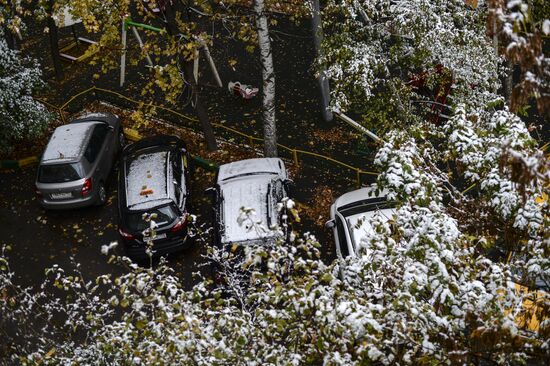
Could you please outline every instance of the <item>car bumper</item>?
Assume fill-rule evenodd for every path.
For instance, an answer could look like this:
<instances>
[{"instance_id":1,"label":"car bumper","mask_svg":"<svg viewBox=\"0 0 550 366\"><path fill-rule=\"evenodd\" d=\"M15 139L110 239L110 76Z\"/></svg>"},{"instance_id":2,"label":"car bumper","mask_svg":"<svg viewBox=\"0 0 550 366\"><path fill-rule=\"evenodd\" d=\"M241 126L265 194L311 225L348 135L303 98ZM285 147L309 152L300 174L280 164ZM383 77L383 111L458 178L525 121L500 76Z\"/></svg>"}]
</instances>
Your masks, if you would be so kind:
<instances>
[{"instance_id":1,"label":"car bumper","mask_svg":"<svg viewBox=\"0 0 550 366\"><path fill-rule=\"evenodd\" d=\"M186 249L190 244L190 239L189 241L187 233L184 237L171 238L153 243L153 257L156 258L168 254L177 252ZM137 245L129 243L121 239L125 247L126 255L134 260L139 261L145 260L149 258L145 251L146 249L145 244L141 243Z\"/></svg>"},{"instance_id":2,"label":"car bumper","mask_svg":"<svg viewBox=\"0 0 550 366\"><path fill-rule=\"evenodd\" d=\"M90 206L96 203L96 199L95 195L91 195L87 197L65 200L39 199L39 202L42 207L49 210L57 210L72 209Z\"/></svg>"}]
</instances>

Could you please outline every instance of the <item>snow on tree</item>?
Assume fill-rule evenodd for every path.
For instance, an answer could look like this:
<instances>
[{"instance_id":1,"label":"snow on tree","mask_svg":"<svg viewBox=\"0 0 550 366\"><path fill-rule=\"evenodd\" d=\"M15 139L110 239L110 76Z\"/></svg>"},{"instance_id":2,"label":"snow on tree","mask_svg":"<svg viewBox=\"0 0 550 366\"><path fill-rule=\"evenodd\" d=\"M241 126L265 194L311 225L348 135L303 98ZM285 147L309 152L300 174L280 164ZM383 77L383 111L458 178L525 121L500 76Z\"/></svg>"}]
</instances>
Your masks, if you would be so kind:
<instances>
[{"instance_id":1,"label":"snow on tree","mask_svg":"<svg viewBox=\"0 0 550 366\"><path fill-rule=\"evenodd\" d=\"M41 72L36 62L30 59L22 57L18 51L9 48L3 36L3 32L0 29L0 152L8 152L11 148L13 141L25 138L31 138L39 136L45 128L51 117L45 107L34 99L32 94L44 85L41 79Z\"/></svg>"},{"instance_id":2,"label":"snow on tree","mask_svg":"<svg viewBox=\"0 0 550 366\"><path fill-rule=\"evenodd\" d=\"M324 27L327 31L324 43L324 55L320 62L326 69L327 76L331 82L333 107L344 111L350 109L361 113L366 122L380 130L386 121L391 120L395 123L398 119L404 124L418 115L408 100L424 98L413 93L412 86L415 76L428 74L427 84L436 89L442 75L435 71L438 67L450 76L452 84L450 104L471 104L482 105L494 98L493 94L499 86L498 73L499 59L490 40L485 34L486 11L481 7L474 9L466 5L465 0L404 0L396 1L378 0L372 1L330 0L324 12Z\"/></svg>"},{"instance_id":3,"label":"snow on tree","mask_svg":"<svg viewBox=\"0 0 550 366\"><path fill-rule=\"evenodd\" d=\"M332 82L334 108L351 110L361 114L366 125L377 129L385 142L378 152L375 162L380 172L378 183L399 206L393 227L383 226L378 233L363 244L369 257L347 267L359 279L352 281L355 287L364 282L375 284L365 294L378 290L378 296L390 298L402 293L425 307L413 314L431 314L431 318L448 326L447 330L424 328L410 320L411 329L419 329L424 338L412 334L410 344L425 344L436 359L441 360L453 354L462 362L469 362L469 351L454 343L457 349L453 352L440 342L434 348L429 334L454 334L450 339L459 340L461 332L478 325L480 333L491 334L496 343L487 347L502 345L500 337L514 337L518 331L510 320L500 314L484 314L478 310L505 293L511 296L515 314L523 311L519 303L535 294L522 294L518 303L507 284L511 279L534 286L550 284L548 202L550 171L549 163L521 119L502 106L503 98L497 94L499 59L490 39L485 36L487 9L482 2L474 9L462 1L359 1L333 0L326 9L325 22L334 31L326 37L324 57L320 60ZM451 118L440 124L430 123L411 108L411 101L421 97L409 87L416 75L427 72L438 64L452 74L453 85L448 101L452 109ZM548 321L543 321L538 333L527 336L546 349L550 330ZM543 293L539 302L539 319L546 319L550 313L549 293ZM512 255L509 263L492 262L487 259L494 250ZM392 291L388 291L388 273L395 275ZM441 75L434 73L425 83L437 83ZM472 310L480 318L469 324L473 317L465 314ZM523 354L510 351L514 357L525 358ZM392 352L387 349L380 353L386 357ZM471 292L474 287L478 291L473 299ZM496 357L495 361L510 362Z\"/></svg>"},{"instance_id":4,"label":"snow on tree","mask_svg":"<svg viewBox=\"0 0 550 366\"><path fill-rule=\"evenodd\" d=\"M550 113L550 59L545 52L544 38L550 36L550 8L547 3L539 1L497 0L486 1L490 9L487 29L491 35L501 42L499 50L514 65L518 65L521 71L520 81L514 86L511 101L511 109L516 110L526 105L532 96L536 101L539 112L543 115Z\"/></svg>"},{"instance_id":5,"label":"snow on tree","mask_svg":"<svg viewBox=\"0 0 550 366\"><path fill-rule=\"evenodd\" d=\"M548 288L550 280L549 242L550 230L547 201L536 199L549 193L550 165L518 117L507 111L477 113L459 105L453 118L441 126L431 126L431 131L413 134L399 130L387 136L387 141L379 151L375 161L381 172L378 184L389 190L389 197L403 203L396 216L395 228L382 227L362 244L371 254L353 270L361 274L360 282L374 283L373 289L387 287L388 272L396 276L397 293L419 295L415 300L425 299L424 308L419 313L445 328L432 329L428 334L447 334L457 349L443 351L440 344L432 348L448 355L462 355L461 361L468 362L470 349L460 349L460 334L467 329L472 329L471 337L481 336L482 349L501 349L504 343L511 342L519 331L513 320L502 315L503 309L496 304L508 296L515 315L523 313L522 302L533 297L534 293L512 295L509 280ZM546 320L536 332L524 336L547 350L550 323ZM538 302L538 319L547 319L550 312L550 295L543 291ZM514 254L508 264L488 260L490 249ZM517 353L510 349L510 358L524 359L526 350ZM392 293L378 290L379 296L392 297ZM495 357L498 363L513 362ZM458 189L470 185L473 190ZM489 314L482 309L500 312ZM416 323L411 329L422 329ZM522 314L530 320L532 314Z\"/></svg>"},{"instance_id":6,"label":"snow on tree","mask_svg":"<svg viewBox=\"0 0 550 366\"><path fill-rule=\"evenodd\" d=\"M540 294L538 331L526 331L519 320L530 316L522 304L534 294L515 292L514 280L531 285L550 282L550 218L548 208L550 165L519 117L502 107L502 99L495 92L498 59L484 35L485 13L465 6L462 1L359 1L332 0L327 10L340 12L338 31L328 37L325 62L335 87L335 108L367 107L373 99L398 106L385 116L392 131L387 133L374 161L381 173L376 184L396 203L396 214L390 221L380 220L360 244L358 256L329 264L320 261L319 243L312 235L291 232L287 222L280 229L285 239L267 246L238 250L210 249L209 255L220 283L206 278L190 291L184 291L178 278L166 267L140 268L123 259L116 259L128 267L128 273L115 278L109 275L86 280L77 268L64 270L58 267L47 270L48 281L38 290L17 287L5 253L0 258L0 328L12 331L1 333L15 363L63 365L82 364L196 364L351 365L358 364L405 365L428 364L515 364L532 360L549 363L550 357L550 300L546 291ZM441 64L452 73L455 84L452 100L453 114L444 122L436 125L414 115L407 98L415 97L406 86L412 74L432 68L432 64ZM514 254L508 262L493 259L492 249ZM294 212L289 201L278 206Z\"/></svg>"},{"instance_id":7,"label":"snow on tree","mask_svg":"<svg viewBox=\"0 0 550 366\"><path fill-rule=\"evenodd\" d=\"M379 164L386 162L394 166L392 182L386 184L398 202L407 197L412 198L400 206L393 221L380 221L361 244L360 255L343 263L327 265L320 260L319 243L312 235L282 235L288 239L265 246L235 250L211 248L209 256L216 265L214 269L221 281L204 280L191 291L183 291L181 281L162 263L157 268L141 268L123 259L117 259L128 266L128 273L115 278L107 274L94 279L85 279L77 267L68 271L56 266L46 271L48 279L38 292L20 288L15 284L4 251L0 259L1 326L15 331L5 343L11 346L11 355L24 364L68 365L77 364L180 364L293 365L310 364L351 365L371 362L384 365L429 363L464 364L492 361L501 364L514 364L530 357L547 358L547 338L523 332L513 321L522 299L513 292L510 268L485 258L480 252L481 240L463 233L459 221L449 215L442 199L443 193L426 172L416 169L419 149L411 139L404 144L406 148L388 148L400 139L397 135L379 154ZM339 266L345 275L345 281L338 280ZM278 206L293 210L292 201ZM280 229L283 233L290 228L286 222ZM409 176L416 177L420 184L414 185ZM243 212L243 222L247 221L248 212Z\"/></svg>"}]
</instances>

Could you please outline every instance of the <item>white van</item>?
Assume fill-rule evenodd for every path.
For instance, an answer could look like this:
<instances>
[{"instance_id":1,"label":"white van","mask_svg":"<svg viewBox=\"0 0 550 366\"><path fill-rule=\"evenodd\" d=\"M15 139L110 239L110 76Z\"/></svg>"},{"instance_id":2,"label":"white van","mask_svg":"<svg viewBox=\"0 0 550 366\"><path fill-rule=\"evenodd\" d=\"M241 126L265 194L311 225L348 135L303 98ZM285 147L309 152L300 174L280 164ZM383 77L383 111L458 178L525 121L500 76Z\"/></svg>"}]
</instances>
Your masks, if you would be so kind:
<instances>
[{"instance_id":1,"label":"white van","mask_svg":"<svg viewBox=\"0 0 550 366\"><path fill-rule=\"evenodd\" d=\"M283 160L276 158L257 158L234 162L220 166L216 186L207 190L214 194L215 224L218 244L225 246L229 244L241 244L245 245L266 243L275 239L278 233L268 229L279 224L279 213L276 205L285 197L289 197L291 184ZM248 222L239 222L242 207L255 210L254 222L262 222L258 225L253 225Z\"/></svg>"}]
</instances>

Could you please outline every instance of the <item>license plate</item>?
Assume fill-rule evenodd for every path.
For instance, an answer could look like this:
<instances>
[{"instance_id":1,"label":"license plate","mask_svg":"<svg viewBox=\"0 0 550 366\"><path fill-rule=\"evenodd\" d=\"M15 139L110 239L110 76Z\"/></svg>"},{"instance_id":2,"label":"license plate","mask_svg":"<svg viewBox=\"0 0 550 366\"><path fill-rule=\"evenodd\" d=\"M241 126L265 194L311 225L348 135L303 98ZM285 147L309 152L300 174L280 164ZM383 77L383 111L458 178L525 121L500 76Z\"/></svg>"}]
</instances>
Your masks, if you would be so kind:
<instances>
[{"instance_id":1,"label":"license plate","mask_svg":"<svg viewBox=\"0 0 550 366\"><path fill-rule=\"evenodd\" d=\"M163 234L157 234L154 238L153 236L153 241L164 239L166 238L166 233L161 233ZM144 236L143 240L146 241L150 240L150 237L147 236L147 237Z\"/></svg>"},{"instance_id":2,"label":"license plate","mask_svg":"<svg viewBox=\"0 0 550 366\"><path fill-rule=\"evenodd\" d=\"M65 199L73 197L71 193L52 193L51 196L54 199Z\"/></svg>"}]
</instances>

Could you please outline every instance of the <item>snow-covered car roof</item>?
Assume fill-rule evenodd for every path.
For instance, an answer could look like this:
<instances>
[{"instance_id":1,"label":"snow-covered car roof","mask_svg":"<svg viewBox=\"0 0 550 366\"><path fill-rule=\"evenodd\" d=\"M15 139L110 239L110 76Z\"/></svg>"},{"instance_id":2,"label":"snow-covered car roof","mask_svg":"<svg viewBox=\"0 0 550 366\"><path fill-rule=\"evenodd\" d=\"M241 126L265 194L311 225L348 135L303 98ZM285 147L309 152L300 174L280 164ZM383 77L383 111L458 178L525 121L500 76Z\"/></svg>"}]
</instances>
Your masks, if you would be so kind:
<instances>
[{"instance_id":1,"label":"snow-covered car roof","mask_svg":"<svg viewBox=\"0 0 550 366\"><path fill-rule=\"evenodd\" d=\"M83 153L93 127L98 122L82 122L84 123L68 124L56 128L50 139L42 156L41 162L66 161L72 161L78 159Z\"/></svg>"},{"instance_id":2,"label":"snow-covered car roof","mask_svg":"<svg viewBox=\"0 0 550 366\"><path fill-rule=\"evenodd\" d=\"M127 162L126 193L127 207L131 210L144 210L174 201L173 185L168 183L172 181L172 170L169 163L170 151L156 151L139 155Z\"/></svg>"},{"instance_id":3,"label":"snow-covered car roof","mask_svg":"<svg viewBox=\"0 0 550 366\"><path fill-rule=\"evenodd\" d=\"M276 158L258 158L245 160L227 164L221 166L218 175L218 184L220 188L221 214L224 227L221 238L222 244L233 243L256 243L262 240L273 238L277 234L271 230L263 230L249 229L250 223L245 221L241 226L238 222L242 207L255 209L254 221L261 221L260 226L267 229L277 222L278 214L276 206L277 199L281 199L284 191L284 182L287 178L287 173L283 162Z\"/></svg>"},{"instance_id":4,"label":"snow-covered car roof","mask_svg":"<svg viewBox=\"0 0 550 366\"><path fill-rule=\"evenodd\" d=\"M254 174L255 175L263 173L268 174L276 174L282 176L285 180L287 177L286 169L281 159L275 158L256 158L254 159L248 159L221 165L219 169L218 178L218 184L221 184L225 181L234 177Z\"/></svg>"}]
</instances>

